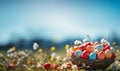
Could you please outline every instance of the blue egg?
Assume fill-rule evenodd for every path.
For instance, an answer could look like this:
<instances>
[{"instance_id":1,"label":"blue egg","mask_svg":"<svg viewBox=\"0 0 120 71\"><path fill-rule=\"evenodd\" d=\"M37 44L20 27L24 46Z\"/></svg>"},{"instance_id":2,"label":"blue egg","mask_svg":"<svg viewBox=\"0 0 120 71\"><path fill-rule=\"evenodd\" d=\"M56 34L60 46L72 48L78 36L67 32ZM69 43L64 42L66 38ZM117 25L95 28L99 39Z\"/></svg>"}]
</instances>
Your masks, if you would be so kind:
<instances>
[{"instance_id":1,"label":"blue egg","mask_svg":"<svg viewBox=\"0 0 120 71\"><path fill-rule=\"evenodd\" d=\"M93 51L91 54L90 52L89 59L90 60L96 60L96 55Z\"/></svg>"},{"instance_id":2,"label":"blue egg","mask_svg":"<svg viewBox=\"0 0 120 71\"><path fill-rule=\"evenodd\" d=\"M75 57L79 58L81 55L82 51L81 50L77 50L75 53Z\"/></svg>"},{"instance_id":3,"label":"blue egg","mask_svg":"<svg viewBox=\"0 0 120 71\"><path fill-rule=\"evenodd\" d=\"M98 44L95 48L95 49L102 50L103 50L103 46L104 47L101 43L99 46Z\"/></svg>"},{"instance_id":4,"label":"blue egg","mask_svg":"<svg viewBox=\"0 0 120 71\"><path fill-rule=\"evenodd\" d=\"M115 49L112 47L110 47L110 48L112 52L113 54Z\"/></svg>"}]
</instances>

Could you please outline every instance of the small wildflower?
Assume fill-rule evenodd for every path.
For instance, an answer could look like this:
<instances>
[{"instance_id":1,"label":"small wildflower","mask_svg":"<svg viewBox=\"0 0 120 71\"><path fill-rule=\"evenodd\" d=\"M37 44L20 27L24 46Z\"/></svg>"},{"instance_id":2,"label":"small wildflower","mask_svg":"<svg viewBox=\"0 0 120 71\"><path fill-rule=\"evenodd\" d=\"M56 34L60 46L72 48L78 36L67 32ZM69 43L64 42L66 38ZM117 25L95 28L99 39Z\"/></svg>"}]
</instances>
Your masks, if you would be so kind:
<instances>
[{"instance_id":1,"label":"small wildflower","mask_svg":"<svg viewBox=\"0 0 120 71\"><path fill-rule=\"evenodd\" d=\"M66 51L68 48L69 50L69 45L67 43L65 46Z\"/></svg>"},{"instance_id":2,"label":"small wildflower","mask_svg":"<svg viewBox=\"0 0 120 71\"><path fill-rule=\"evenodd\" d=\"M55 51L56 48L53 46L52 48L51 46L51 51Z\"/></svg>"},{"instance_id":3,"label":"small wildflower","mask_svg":"<svg viewBox=\"0 0 120 71\"><path fill-rule=\"evenodd\" d=\"M74 44L77 45L77 46L82 44L82 42L78 40L75 40Z\"/></svg>"},{"instance_id":4,"label":"small wildflower","mask_svg":"<svg viewBox=\"0 0 120 71\"><path fill-rule=\"evenodd\" d=\"M35 42L33 45L33 49L35 50L38 49L39 46L38 43Z\"/></svg>"},{"instance_id":5,"label":"small wildflower","mask_svg":"<svg viewBox=\"0 0 120 71\"><path fill-rule=\"evenodd\" d=\"M52 57L49 59L52 61L55 59Z\"/></svg>"},{"instance_id":6,"label":"small wildflower","mask_svg":"<svg viewBox=\"0 0 120 71\"><path fill-rule=\"evenodd\" d=\"M38 51L41 53L42 51L41 47Z\"/></svg>"}]
</instances>

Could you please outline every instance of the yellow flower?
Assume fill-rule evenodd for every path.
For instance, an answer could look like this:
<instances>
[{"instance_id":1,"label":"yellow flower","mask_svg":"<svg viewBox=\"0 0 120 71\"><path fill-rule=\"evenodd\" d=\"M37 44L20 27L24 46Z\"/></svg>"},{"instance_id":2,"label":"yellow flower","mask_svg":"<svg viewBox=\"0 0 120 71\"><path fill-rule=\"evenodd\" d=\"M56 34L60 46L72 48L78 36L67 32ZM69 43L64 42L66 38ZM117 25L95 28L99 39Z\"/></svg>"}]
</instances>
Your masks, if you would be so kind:
<instances>
[{"instance_id":1,"label":"yellow flower","mask_svg":"<svg viewBox=\"0 0 120 71\"><path fill-rule=\"evenodd\" d=\"M42 51L41 47L38 51L38 52L42 52Z\"/></svg>"},{"instance_id":2,"label":"yellow flower","mask_svg":"<svg viewBox=\"0 0 120 71\"><path fill-rule=\"evenodd\" d=\"M14 45L13 47L9 49L12 51L15 51L16 49L16 47Z\"/></svg>"},{"instance_id":3,"label":"yellow flower","mask_svg":"<svg viewBox=\"0 0 120 71\"><path fill-rule=\"evenodd\" d=\"M30 59L29 61L28 59L27 64L30 65L31 63Z\"/></svg>"},{"instance_id":4,"label":"yellow flower","mask_svg":"<svg viewBox=\"0 0 120 71\"><path fill-rule=\"evenodd\" d=\"M51 46L51 51L55 51L56 48L53 46L52 48Z\"/></svg>"},{"instance_id":5,"label":"yellow flower","mask_svg":"<svg viewBox=\"0 0 120 71\"><path fill-rule=\"evenodd\" d=\"M68 48L69 50L69 45L67 43L65 46L66 51Z\"/></svg>"},{"instance_id":6,"label":"yellow flower","mask_svg":"<svg viewBox=\"0 0 120 71\"><path fill-rule=\"evenodd\" d=\"M52 57L49 59L52 61L55 59Z\"/></svg>"},{"instance_id":7,"label":"yellow flower","mask_svg":"<svg viewBox=\"0 0 120 71\"><path fill-rule=\"evenodd\" d=\"M56 60L56 64L58 64L58 62L60 61Z\"/></svg>"}]
</instances>

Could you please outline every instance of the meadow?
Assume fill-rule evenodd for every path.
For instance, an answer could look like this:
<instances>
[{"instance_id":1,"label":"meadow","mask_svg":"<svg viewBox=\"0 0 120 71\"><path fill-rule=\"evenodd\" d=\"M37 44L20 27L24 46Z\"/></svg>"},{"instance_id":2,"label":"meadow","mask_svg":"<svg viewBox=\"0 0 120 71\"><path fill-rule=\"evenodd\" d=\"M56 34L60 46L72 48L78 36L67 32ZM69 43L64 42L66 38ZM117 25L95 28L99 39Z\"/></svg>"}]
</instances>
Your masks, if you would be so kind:
<instances>
[{"instance_id":1,"label":"meadow","mask_svg":"<svg viewBox=\"0 0 120 71\"><path fill-rule=\"evenodd\" d=\"M66 47L62 47L58 48L53 47L45 49L40 48L36 49L35 47L35 50L18 50L14 47L13 47L7 51L2 51L1 49L0 54L0 71L87 71L86 69L83 68L82 70L82 68L78 70L77 66L76 68L74 64L73 66L70 60L69 62L69 59L67 59L66 51L67 45ZM120 61L119 63L120 57L120 51L119 49L118 55L113 63L106 69L104 70L107 71L119 71L120 67ZM65 66L65 63L67 63L71 64L71 68ZM45 63L51 64L50 65L50 69L49 67L45 68ZM63 64L63 68L56 68L57 65L61 65L62 66ZM97 69L97 71L102 71L102 69ZM92 69L91 70L87 70L90 71L94 71ZM13 51L9 53L8 51Z\"/></svg>"}]
</instances>

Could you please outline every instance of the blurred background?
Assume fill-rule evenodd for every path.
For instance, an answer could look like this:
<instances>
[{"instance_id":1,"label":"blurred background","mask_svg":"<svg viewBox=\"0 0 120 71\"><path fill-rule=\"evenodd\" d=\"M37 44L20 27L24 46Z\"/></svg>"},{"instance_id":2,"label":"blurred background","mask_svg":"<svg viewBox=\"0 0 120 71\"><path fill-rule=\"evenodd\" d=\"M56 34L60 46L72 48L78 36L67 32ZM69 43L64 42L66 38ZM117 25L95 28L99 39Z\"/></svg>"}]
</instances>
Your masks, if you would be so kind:
<instances>
[{"instance_id":1,"label":"blurred background","mask_svg":"<svg viewBox=\"0 0 120 71\"><path fill-rule=\"evenodd\" d=\"M100 0L92 0L68 1L64 1L60 0L52 1L47 0L43 1L34 1L30 0L22 1L16 1L12 0L14 1L7 1L0 2L0 50L6 50L14 46L19 49L31 49L34 42L37 42L41 48L48 48L52 46L54 46L58 48L64 47L66 45L64 44L69 44L75 40L77 39L82 40L88 35L91 37L91 41L100 41L100 39L105 38L105 39L110 41L111 42L115 41L119 47L120 43L120 25L120 2L116 0L109 0L104 1Z\"/></svg>"}]
</instances>

